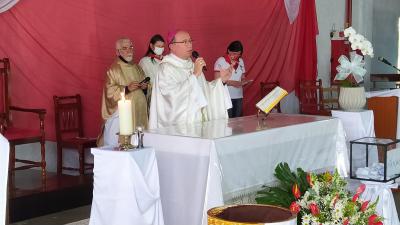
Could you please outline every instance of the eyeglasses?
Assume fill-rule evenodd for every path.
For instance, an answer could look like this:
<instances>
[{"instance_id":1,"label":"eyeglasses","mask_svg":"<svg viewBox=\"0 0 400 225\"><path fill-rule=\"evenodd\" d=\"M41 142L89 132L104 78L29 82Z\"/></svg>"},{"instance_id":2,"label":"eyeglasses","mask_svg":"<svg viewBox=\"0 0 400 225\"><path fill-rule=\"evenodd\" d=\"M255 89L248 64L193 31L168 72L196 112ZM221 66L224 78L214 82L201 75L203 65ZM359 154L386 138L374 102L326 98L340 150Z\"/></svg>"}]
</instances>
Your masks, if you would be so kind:
<instances>
[{"instance_id":1,"label":"eyeglasses","mask_svg":"<svg viewBox=\"0 0 400 225\"><path fill-rule=\"evenodd\" d=\"M177 43L182 43L186 45L188 44L192 44L194 40L190 39L189 40L177 41L172 42L172 44Z\"/></svg>"},{"instance_id":2,"label":"eyeglasses","mask_svg":"<svg viewBox=\"0 0 400 225\"><path fill-rule=\"evenodd\" d=\"M118 50L129 51L127 50L133 51L133 46L128 46L130 47L123 47Z\"/></svg>"}]
</instances>

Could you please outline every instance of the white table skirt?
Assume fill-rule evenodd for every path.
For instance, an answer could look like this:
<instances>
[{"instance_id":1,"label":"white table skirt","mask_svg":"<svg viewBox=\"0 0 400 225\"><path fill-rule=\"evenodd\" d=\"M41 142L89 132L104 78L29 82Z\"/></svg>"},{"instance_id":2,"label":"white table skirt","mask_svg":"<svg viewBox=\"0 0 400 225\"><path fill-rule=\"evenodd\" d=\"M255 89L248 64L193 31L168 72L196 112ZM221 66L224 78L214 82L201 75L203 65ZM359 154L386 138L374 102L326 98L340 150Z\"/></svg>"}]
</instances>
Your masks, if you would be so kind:
<instances>
[{"instance_id":1,"label":"white table skirt","mask_svg":"<svg viewBox=\"0 0 400 225\"><path fill-rule=\"evenodd\" d=\"M102 148L93 148L92 153L94 156L94 182L93 199L90 220L90 225L131 225L135 224L146 225L164 225L162 212L157 162L155 156L154 148L145 148L138 151L114 151L109 147Z\"/></svg>"},{"instance_id":2,"label":"white table skirt","mask_svg":"<svg viewBox=\"0 0 400 225\"><path fill-rule=\"evenodd\" d=\"M225 201L240 194L257 190L262 185L276 181L273 175L275 166L280 162L288 162L292 168L303 167L306 171L337 167L343 175L347 175L348 165L348 157L343 128L339 119L324 117L297 115L271 114L265 122L253 117L245 117L232 119L228 121L222 120L157 129L147 132L144 137L145 145L153 146L156 152L160 175L161 198L163 203L164 220L166 225L194 225L207 224L206 211L212 207L223 205Z\"/></svg>"},{"instance_id":3,"label":"white table skirt","mask_svg":"<svg viewBox=\"0 0 400 225\"><path fill-rule=\"evenodd\" d=\"M346 141L348 149L350 149L350 141L361 138L366 137L375 137L374 124L374 116L372 110L365 110L357 112L344 111L340 110L332 110L332 116L341 119L346 135ZM366 159L365 146L357 145L353 145L353 171L355 172L357 168L366 166ZM376 148L370 148L369 155L369 164L370 166L374 163L378 162L378 154Z\"/></svg>"},{"instance_id":4,"label":"white table skirt","mask_svg":"<svg viewBox=\"0 0 400 225\"><path fill-rule=\"evenodd\" d=\"M9 170L9 142L0 133L0 225L5 225L6 221L6 216L7 194L8 168Z\"/></svg>"},{"instance_id":5,"label":"white table skirt","mask_svg":"<svg viewBox=\"0 0 400 225\"><path fill-rule=\"evenodd\" d=\"M397 96L400 102L400 89L392 89L394 90L390 90L376 91L366 92L366 96L367 98L376 97L384 97ZM400 139L400 103L399 101L398 107L397 126L397 130L396 135L397 139Z\"/></svg>"}]
</instances>

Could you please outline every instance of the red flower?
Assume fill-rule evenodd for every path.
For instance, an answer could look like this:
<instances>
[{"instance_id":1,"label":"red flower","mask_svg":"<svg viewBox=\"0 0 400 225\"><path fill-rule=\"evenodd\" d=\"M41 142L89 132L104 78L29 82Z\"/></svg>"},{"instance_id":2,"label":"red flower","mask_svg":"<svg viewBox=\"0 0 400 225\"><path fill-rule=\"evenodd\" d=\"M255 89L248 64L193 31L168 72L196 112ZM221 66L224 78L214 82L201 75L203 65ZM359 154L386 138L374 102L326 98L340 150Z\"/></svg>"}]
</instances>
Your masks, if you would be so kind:
<instances>
[{"instance_id":1,"label":"red flower","mask_svg":"<svg viewBox=\"0 0 400 225\"><path fill-rule=\"evenodd\" d=\"M366 211L366 210L368 207L369 201L364 201L366 202L363 202L361 206L361 210L362 212Z\"/></svg>"},{"instance_id":2,"label":"red flower","mask_svg":"<svg viewBox=\"0 0 400 225\"><path fill-rule=\"evenodd\" d=\"M357 193L353 196L352 201L355 202L356 202L359 197L359 194Z\"/></svg>"},{"instance_id":3,"label":"red flower","mask_svg":"<svg viewBox=\"0 0 400 225\"><path fill-rule=\"evenodd\" d=\"M299 188L297 184L295 183L292 187L292 192L295 198L297 199L301 197L301 193Z\"/></svg>"},{"instance_id":4,"label":"red flower","mask_svg":"<svg viewBox=\"0 0 400 225\"><path fill-rule=\"evenodd\" d=\"M320 211L318 207L315 203L311 203L310 206L310 210L312 215L315 216L319 215Z\"/></svg>"},{"instance_id":5,"label":"red flower","mask_svg":"<svg viewBox=\"0 0 400 225\"><path fill-rule=\"evenodd\" d=\"M299 213L301 208L300 209L300 205L296 204L298 203L294 201L295 202L292 202L289 208L291 212L296 214Z\"/></svg>"},{"instance_id":6,"label":"red flower","mask_svg":"<svg viewBox=\"0 0 400 225\"><path fill-rule=\"evenodd\" d=\"M312 186L313 188L313 183L312 178L310 173L307 173L306 177L307 181L311 188Z\"/></svg>"},{"instance_id":7,"label":"red flower","mask_svg":"<svg viewBox=\"0 0 400 225\"><path fill-rule=\"evenodd\" d=\"M371 215L368 219L368 225L383 225L383 224L380 220L379 222L379 217L375 214Z\"/></svg>"},{"instance_id":8,"label":"red flower","mask_svg":"<svg viewBox=\"0 0 400 225\"><path fill-rule=\"evenodd\" d=\"M361 185L357 188L356 193L357 194L359 195L365 191L366 186L367 185L363 184Z\"/></svg>"},{"instance_id":9,"label":"red flower","mask_svg":"<svg viewBox=\"0 0 400 225\"><path fill-rule=\"evenodd\" d=\"M349 223L349 219L346 219L343 223L343 225L348 225Z\"/></svg>"}]
</instances>

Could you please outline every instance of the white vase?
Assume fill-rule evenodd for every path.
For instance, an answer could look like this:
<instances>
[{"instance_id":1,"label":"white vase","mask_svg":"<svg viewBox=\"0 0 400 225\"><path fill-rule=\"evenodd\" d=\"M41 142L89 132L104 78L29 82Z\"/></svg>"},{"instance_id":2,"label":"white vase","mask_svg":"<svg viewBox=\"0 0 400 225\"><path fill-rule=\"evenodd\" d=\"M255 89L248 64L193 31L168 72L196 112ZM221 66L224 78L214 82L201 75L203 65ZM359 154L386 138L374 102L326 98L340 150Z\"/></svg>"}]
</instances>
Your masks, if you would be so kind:
<instances>
[{"instance_id":1,"label":"white vase","mask_svg":"<svg viewBox=\"0 0 400 225\"><path fill-rule=\"evenodd\" d=\"M346 111L359 111L363 109L366 103L366 100L365 91L364 87L340 87L339 102L341 108Z\"/></svg>"}]
</instances>

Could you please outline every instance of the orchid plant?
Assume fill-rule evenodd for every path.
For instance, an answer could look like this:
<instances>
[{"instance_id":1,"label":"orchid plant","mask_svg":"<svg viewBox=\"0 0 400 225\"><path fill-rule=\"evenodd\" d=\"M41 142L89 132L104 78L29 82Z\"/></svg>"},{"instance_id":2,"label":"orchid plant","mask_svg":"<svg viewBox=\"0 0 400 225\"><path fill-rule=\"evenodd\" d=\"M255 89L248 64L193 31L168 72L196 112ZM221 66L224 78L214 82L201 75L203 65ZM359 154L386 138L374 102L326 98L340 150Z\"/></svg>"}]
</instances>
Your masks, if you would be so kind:
<instances>
[{"instance_id":1,"label":"orchid plant","mask_svg":"<svg viewBox=\"0 0 400 225\"><path fill-rule=\"evenodd\" d=\"M350 59L343 55L339 57L338 61L339 61L340 65L336 68L338 73L335 77L335 80L345 81L343 86L357 86L363 79L363 77L367 72L365 68L364 69L365 64L363 56L367 56L374 57L373 48L371 42L366 39L363 35L357 33L354 28L350 27L344 30L344 35L348 40L351 44L352 52L350 52ZM357 51L361 53L362 55L357 54Z\"/></svg>"}]
</instances>

